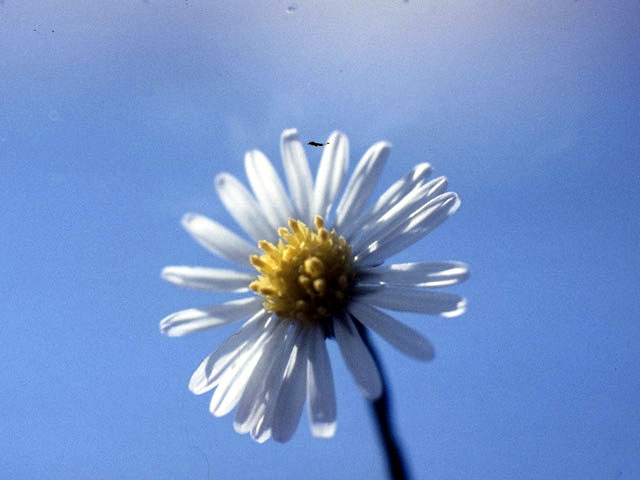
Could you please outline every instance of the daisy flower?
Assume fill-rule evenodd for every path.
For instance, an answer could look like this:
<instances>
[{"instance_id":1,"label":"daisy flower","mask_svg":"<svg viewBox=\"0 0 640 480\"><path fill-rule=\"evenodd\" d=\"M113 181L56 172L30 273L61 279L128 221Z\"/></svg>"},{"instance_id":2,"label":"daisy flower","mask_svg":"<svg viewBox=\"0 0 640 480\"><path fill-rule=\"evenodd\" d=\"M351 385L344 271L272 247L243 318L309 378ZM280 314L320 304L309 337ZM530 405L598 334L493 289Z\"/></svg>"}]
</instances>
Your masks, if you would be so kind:
<instances>
[{"instance_id":1,"label":"daisy flower","mask_svg":"<svg viewBox=\"0 0 640 480\"><path fill-rule=\"evenodd\" d=\"M245 153L245 168L251 191L232 175L223 172L215 178L215 187L222 203L251 241L203 215L187 213L181 223L193 238L212 253L237 265L237 270L183 266L165 267L162 278L184 287L246 294L240 298L212 307L187 309L168 316L160 322L160 331L169 336L180 336L246 319L246 323L202 362L191 378L188 388L197 395L214 390L210 404L211 414L221 417L235 408L234 428L261 443L271 437L282 443L292 438L307 400L311 431L315 437L332 437L336 429L336 401L331 367L325 341L335 338L343 358L363 395L372 401L383 393L380 373L358 330L363 325L405 354L425 361L434 358L434 348L423 335L393 318L381 309L449 316L461 315L465 308L465 299L433 288L456 284L468 277L468 268L464 263L450 261L384 264L385 260L420 240L458 209L460 202L456 193L446 191L446 177L427 180L432 170L428 163L419 164L392 185L371 206L368 202L390 152L390 143L380 141L368 149L359 162L337 201L347 175L350 149L346 135L335 131L326 142L314 182L297 130L288 129L281 135L281 153L289 194L269 160L258 149Z\"/></svg>"}]
</instances>

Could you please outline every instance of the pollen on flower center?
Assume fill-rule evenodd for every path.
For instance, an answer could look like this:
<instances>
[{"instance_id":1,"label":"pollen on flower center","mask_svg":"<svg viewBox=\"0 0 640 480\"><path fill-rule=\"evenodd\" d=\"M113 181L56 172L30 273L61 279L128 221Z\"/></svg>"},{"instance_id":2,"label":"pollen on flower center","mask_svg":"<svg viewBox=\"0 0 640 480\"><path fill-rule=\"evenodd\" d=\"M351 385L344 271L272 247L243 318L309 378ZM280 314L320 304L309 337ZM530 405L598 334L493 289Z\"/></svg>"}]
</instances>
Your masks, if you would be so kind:
<instances>
[{"instance_id":1,"label":"pollen on flower center","mask_svg":"<svg viewBox=\"0 0 640 480\"><path fill-rule=\"evenodd\" d=\"M293 219L289 219L289 228L281 227L278 231L281 238L277 246L267 241L261 240L258 245L265 252L262 256L254 255L250 259L253 266L261 273L256 280L249 285L251 289L265 298L264 307L282 317L306 321L322 321L342 309L348 301L351 286L355 276L351 258L351 248L344 238L335 232L326 230L322 217L316 216L314 220L316 231L312 231L305 223Z\"/></svg>"}]
</instances>

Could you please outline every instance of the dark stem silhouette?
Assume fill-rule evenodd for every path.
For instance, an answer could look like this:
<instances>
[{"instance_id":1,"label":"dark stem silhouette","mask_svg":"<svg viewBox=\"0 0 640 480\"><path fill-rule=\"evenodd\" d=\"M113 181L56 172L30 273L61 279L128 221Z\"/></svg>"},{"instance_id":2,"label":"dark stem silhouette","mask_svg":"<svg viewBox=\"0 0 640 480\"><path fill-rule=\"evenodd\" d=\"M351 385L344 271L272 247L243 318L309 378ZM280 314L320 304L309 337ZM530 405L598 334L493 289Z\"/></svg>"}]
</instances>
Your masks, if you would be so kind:
<instances>
[{"instance_id":1,"label":"dark stem silhouette","mask_svg":"<svg viewBox=\"0 0 640 480\"><path fill-rule=\"evenodd\" d=\"M382 384L382 395L377 399L369 403L376 422L379 440L382 444L386 456L388 473L393 480L409 480L410 478L402 450L395 434L391 418L391 407L389 395L389 390L387 385L386 376L378 355L369 338L367 329L359 322L355 320L355 324L380 373Z\"/></svg>"}]
</instances>

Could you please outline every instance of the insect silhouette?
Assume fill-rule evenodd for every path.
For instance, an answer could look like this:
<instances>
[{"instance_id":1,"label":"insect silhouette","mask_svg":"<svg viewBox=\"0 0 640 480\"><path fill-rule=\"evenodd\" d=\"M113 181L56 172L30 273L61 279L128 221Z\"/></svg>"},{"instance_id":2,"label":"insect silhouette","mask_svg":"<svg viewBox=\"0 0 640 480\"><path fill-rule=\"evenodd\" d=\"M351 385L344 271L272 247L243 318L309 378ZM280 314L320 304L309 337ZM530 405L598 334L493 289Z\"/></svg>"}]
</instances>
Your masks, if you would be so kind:
<instances>
[{"instance_id":1,"label":"insect silhouette","mask_svg":"<svg viewBox=\"0 0 640 480\"><path fill-rule=\"evenodd\" d=\"M329 142L324 143L314 142L316 141L311 141L307 143L309 145L317 147L327 145L329 145Z\"/></svg>"}]
</instances>

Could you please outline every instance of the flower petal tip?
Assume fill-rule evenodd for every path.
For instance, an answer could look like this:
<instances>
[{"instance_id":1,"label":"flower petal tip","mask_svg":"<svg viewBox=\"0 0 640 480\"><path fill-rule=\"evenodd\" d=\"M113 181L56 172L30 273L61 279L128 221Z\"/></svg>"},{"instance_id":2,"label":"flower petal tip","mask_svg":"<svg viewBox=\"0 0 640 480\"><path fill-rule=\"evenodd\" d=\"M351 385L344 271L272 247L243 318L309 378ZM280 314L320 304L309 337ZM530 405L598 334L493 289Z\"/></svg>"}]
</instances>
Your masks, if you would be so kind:
<instances>
[{"instance_id":1,"label":"flower petal tip","mask_svg":"<svg viewBox=\"0 0 640 480\"><path fill-rule=\"evenodd\" d=\"M282 131L281 137L281 141L286 141L297 140L298 138L298 133L297 129L293 128L289 128L291 129L286 129Z\"/></svg>"},{"instance_id":2,"label":"flower petal tip","mask_svg":"<svg viewBox=\"0 0 640 480\"><path fill-rule=\"evenodd\" d=\"M164 267L160 273L160 277L164 280L171 281L166 277L171 277L171 272L170 267Z\"/></svg>"},{"instance_id":3,"label":"flower petal tip","mask_svg":"<svg viewBox=\"0 0 640 480\"><path fill-rule=\"evenodd\" d=\"M374 143L374 147L382 151L391 150L392 146L392 144L388 141L380 141L375 144Z\"/></svg>"},{"instance_id":4,"label":"flower petal tip","mask_svg":"<svg viewBox=\"0 0 640 480\"><path fill-rule=\"evenodd\" d=\"M433 361L435 358L435 350L433 346L429 343L422 351L417 353L414 357L418 360L422 361L427 362Z\"/></svg>"},{"instance_id":5,"label":"flower petal tip","mask_svg":"<svg viewBox=\"0 0 640 480\"><path fill-rule=\"evenodd\" d=\"M175 324L179 314L183 314L186 312L185 311L177 312L169 315L165 317L160 321L159 326L160 332L165 335L171 337L181 336L180 331L174 329Z\"/></svg>"},{"instance_id":6,"label":"flower petal tip","mask_svg":"<svg viewBox=\"0 0 640 480\"><path fill-rule=\"evenodd\" d=\"M461 315L466 312L467 306L467 300L463 297L458 303L456 306L456 309L448 312L444 312L440 315L447 318L453 318Z\"/></svg>"},{"instance_id":7,"label":"flower petal tip","mask_svg":"<svg viewBox=\"0 0 640 480\"><path fill-rule=\"evenodd\" d=\"M332 438L335 434L337 427L337 423L336 421L328 423L316 423L311 425L311 431L313 436L317 438L322 438L327 439Z\"/></svg>"},{"instance_id":8,"label":"flower petal tip","mask_svg":"<svg viewBox=\"0 0 640 480\"><path fill-rule=\"evenodd\" d=\"M367 400L374 401L378 399L382 396L383 392L382 384L380 383L377 387L377 388L369 390L366 390L361 387L360 386L360 391L361 393Z\"/></svg>"},{"instance_id":9,"label":"flower petal tip","mask_svg":"<svg viewBox=\"0 0 640 480\"><path fill-rule=\"evenodd\" d=\"M234 421L233 424L234 431L239 434L244 434L249 433L251 429L251 425L244 423L238 423Z\"/></svg>"},{"instance_id":10,"label":"flower petal tip","mask_svg":"<svg viewBox=\"0 0 640 480\"><path fill-rule=\"evenodd\" d=\"M199 368L194 373L190 379L188 386L189 390L195 395L199 395L208 391L210 389L202 388L207 386L206 378L203 374Z\"/></svg>"},{"instance_id":11,"label":"flower petal tip","mask_svg":"<svg viewBox=\"0 0 640 480\"><path fill-rule=\"evenodd\" d=\"M229 177L229 174L225 172L222 172L214 176L214 186L217 190L223 186L227 181Z\"/></svg>"},{"instance_id":12,"label":"flower petal tip","mask_svg":"<svg viewBox=\"0 0 640 480\"><path fill-rule=\"evenodd\" d=\"M197 221L200 216L195 213L189 212L184 214L181 218L181 223L183 227L187 230L190 230L190 228L193 224L196 220Z\"/></svg>"}]
</instances>

